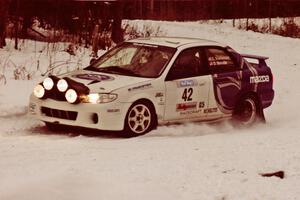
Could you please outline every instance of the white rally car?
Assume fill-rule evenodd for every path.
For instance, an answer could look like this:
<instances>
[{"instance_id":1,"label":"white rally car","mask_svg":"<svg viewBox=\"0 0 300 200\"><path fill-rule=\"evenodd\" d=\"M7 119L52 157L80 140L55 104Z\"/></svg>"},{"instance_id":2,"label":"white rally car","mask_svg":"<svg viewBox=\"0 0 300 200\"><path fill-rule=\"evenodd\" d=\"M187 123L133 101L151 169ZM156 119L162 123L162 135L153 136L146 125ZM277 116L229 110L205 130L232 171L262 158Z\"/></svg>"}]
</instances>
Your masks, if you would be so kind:
<instances>
[{"instance_id":1,"label":"white rally car","mask_svg":"<svg viewBox=\"0 0 300 200\"><path fill-rule=\"evenodd\" d=\"M178 123L178 122L215 120L223 118L232 117L239 120L240 125L249 125L260 119L264 119L263 109L270 106L274 97L272 72L265 62L266 57L239 54L228 46L212 41L199 39L166 37L152 37L131 40L118 45L96 60L83 70L78 70L62 76L49 76L36 86L30 98L30 103L29 107L30 113L46 123L49 128L59 125L75 126L103 130L119 131L126 136L137 136L149 132L159 124ZM257 64L246 61L245 57L258 60Z\"/></svg>"}]
</instances>

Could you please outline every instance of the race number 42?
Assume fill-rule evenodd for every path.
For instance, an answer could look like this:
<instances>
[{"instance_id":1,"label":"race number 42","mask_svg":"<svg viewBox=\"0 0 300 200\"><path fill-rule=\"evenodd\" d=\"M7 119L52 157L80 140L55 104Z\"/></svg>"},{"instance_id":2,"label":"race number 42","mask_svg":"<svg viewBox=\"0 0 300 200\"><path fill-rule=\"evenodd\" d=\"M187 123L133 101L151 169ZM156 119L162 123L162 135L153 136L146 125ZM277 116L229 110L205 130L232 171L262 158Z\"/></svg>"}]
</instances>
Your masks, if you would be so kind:
<instances>
[{"instance_id":1,"label":"race number 42","mask_svg":"<svg viewBox=\"0 0 300 200\"><path fill-rule=\"evenodd\" d=\"M194 88L185 88L182 95L182 99L185 101L192 101L193 89Z\"/></svg>"}]
</instances>

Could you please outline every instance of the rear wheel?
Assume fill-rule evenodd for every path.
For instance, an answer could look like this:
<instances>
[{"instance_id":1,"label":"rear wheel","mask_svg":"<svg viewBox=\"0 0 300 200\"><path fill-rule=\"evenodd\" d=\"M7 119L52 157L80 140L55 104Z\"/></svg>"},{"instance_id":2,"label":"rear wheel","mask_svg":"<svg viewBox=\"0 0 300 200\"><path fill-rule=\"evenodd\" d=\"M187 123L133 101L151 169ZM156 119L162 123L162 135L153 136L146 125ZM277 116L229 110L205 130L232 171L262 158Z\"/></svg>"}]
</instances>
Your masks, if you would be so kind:
<instances>
[{"instance_id":1,"label":"rear wheel","mask_svg":"<svg viewBox=\"0 0 300 200\"><path fill-rule=\"evenodd\" d=\"M157 123L155 112L153 107L150 103L144 102L136 102L130 107L126 116L125 122L125 126L124 130L127 137L133 137L143 135L154 129Z\"/></svg>"},{"instance_id":2,"label":"rear wheel","mask_svg":"<svg viewBox=\"0 0 300 200\"><path fill-rule=\"evenodd\" d=\"M259 105L258 101L256 100L258 99L253 96L247 96L243 98L242 98L237 105L234 114L234 118L235 124L239 126L240 127L247 127L251 126L255 123L261 121L259 122L264 122L264 116L263 111Z\"/></svg>"}]
</instances>

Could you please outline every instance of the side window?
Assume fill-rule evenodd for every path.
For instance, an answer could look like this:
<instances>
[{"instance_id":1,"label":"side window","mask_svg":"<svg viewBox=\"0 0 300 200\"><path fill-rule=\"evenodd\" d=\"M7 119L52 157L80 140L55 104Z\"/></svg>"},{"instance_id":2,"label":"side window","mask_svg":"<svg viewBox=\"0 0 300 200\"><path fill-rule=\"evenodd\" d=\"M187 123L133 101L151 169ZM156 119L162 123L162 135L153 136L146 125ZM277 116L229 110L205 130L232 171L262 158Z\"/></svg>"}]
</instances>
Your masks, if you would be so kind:
<instances>
[{"instance_id":1,"label":"side window","mask_svg":"<svg viewBox=\"0 0 300 200\"><path fill-rule=\"evenodd\" d=\"M217 73L228 72L232 71L237 70L237 66L236 68L235 63L228 53L225 50L217 48L207 48L206 51L207 60L208 60L209 69L211 72L212 73Z\"/></svg>"},{"instance_id":2,"label":"side window","mask_svg":"<svg viewBox=\"0 0 300 200\"><path fill-rule=\"evenodd\" d=\"M201 50L197 48L193 48L191 49L185 50L179 54L169 72L168 77L167 75L167 80L171 80L178 79L193 77L208 74L208 70L205 64L205 62L202 50Z\"/></svg>"}]
</instances>

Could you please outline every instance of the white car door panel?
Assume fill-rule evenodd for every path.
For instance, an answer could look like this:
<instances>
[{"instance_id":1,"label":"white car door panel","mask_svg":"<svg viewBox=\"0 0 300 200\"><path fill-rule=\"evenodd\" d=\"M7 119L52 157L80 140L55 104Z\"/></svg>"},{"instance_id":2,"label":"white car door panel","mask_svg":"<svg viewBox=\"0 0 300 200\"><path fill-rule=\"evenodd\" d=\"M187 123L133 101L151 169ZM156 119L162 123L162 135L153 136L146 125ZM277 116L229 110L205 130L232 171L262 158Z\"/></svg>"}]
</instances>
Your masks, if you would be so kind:
<instances>
[{"instance_id":1,"label":"white car door panel","mask_svg":"<svg viewBox=\"0 0 300 200\"><path fill-rule=\"evenodd\" d=\"M174 63L170 69L165 82L166 103L165 108L164 120L179 120L195 118L200 118L205 117L204 111L208 105L208 96L210 89L211 77L208 72L207 68L207 64L205 62L204 53L201 48L196 47L184 50L179 54Z\"/></svg>"}]
</instances>

